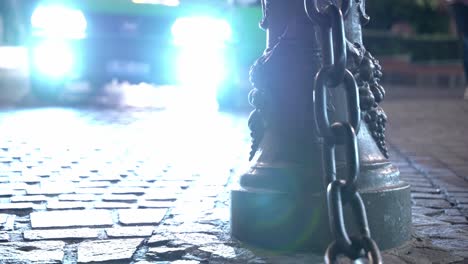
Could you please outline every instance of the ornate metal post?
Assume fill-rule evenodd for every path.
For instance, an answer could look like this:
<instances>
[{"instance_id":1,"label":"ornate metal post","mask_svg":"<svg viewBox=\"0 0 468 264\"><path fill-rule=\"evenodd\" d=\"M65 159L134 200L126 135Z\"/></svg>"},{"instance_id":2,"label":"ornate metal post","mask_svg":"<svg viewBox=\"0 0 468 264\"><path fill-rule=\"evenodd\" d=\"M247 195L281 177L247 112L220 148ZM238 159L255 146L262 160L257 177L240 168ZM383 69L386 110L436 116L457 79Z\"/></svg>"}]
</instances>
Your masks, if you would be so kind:
<instances>
[{"instance_id":1,"label":"ornate metal post","mask_svg":"<svg viewBox=\"0 0 468 264\"><path fill-rule=\"evenodd\" d=\"M304 250L323 251L332 240L327 210L326 187L328 183L327 161L323 154L327 147L326 140L317 132L314 108L317 98L313 101L315 76L321 67L330 64L333 58L330 54L332 47L322 46L331 33L317 23L319 12L329 1L322 1L309 20L303 0L263 0L264 19L261 24L266 29L268 40L266 51L251 68L251 80L254 87L249 97L250 102L255 108L249 119L249 126L252 132L252 166L248 172L241 176L239 189L232 191L231 218L232 235L242 241L259 247L290 251ZM357 138L358 159L360 166L359 177L348 175L347 168L352 167L346 159L349 153L342 147L336 146L336 173L339 179L353 178L365 205L372 237L382 249L394 247L409 239L411 234L411 211L409 185L399 180L399 171L387 159L388 155L384 137L386 116L378 104L383 100L384 90L378 83L382 73L377 61L362 46L361 23L368 20L362 0L349 0L350 7L345 16L346 50L349 58L345 61L359 88L360 116L362 120ZM326 111L332 120L347 120L349 102L343 95L343 89L329 89ZM351 233L362 229L351 220L346 219L347 228Z\"/></svg>"}]
</instances>

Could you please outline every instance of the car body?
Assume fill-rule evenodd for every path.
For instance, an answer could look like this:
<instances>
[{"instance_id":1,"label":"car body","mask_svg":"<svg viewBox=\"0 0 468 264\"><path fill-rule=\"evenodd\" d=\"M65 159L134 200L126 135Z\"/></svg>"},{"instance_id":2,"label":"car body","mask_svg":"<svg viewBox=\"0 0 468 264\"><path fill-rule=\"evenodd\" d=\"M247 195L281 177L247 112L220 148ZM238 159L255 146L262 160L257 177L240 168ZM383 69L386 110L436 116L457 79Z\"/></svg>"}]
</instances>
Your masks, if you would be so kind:
<instances>
[{"instance_id":1,"label":"car body","mask_svg":"<svg viewBox=\"0 0 468 264\"><path fill-rule=\"evenodd\" d=\"M32 2L31 11L31 28L27 45L29 50L32 87L36 94L44 99L55 99L64 83L83 80L91 83L94 90L100 89L102 83L115 79L133 82L146 82L158 85L172 84L193 86L197 89L207 86L217 86L219 97L225 97L244 81L249 67L262 52L265 44L265 34L257 27L262 15L259 5L233 5L221 0L84 0L77 1L67 0L41 0Z\"/></svg>"}]
</instances>

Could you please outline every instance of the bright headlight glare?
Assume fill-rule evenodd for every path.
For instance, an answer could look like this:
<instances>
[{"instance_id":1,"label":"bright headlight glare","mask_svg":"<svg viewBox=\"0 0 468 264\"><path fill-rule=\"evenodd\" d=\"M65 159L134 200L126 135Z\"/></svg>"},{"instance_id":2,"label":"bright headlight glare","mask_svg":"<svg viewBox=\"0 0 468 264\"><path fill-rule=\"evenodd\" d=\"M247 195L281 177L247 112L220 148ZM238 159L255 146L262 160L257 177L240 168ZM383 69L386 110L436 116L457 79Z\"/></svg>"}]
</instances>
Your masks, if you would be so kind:
<instances>
[{"instance_id":1,"label":"bright headlight glare","mask_svg":"<svg viewBox=\"0 0 468 264\"><path fill-rule=\"evenodd\" d=\"M186 49L181 51L176 59L177 67L177 78L179 83L186 85L205 87L217 87L227 76L227 61L222 51L216 50L210 50Z\"/></svg>"},{"instance_id":2,"label":"bright headlight glare","mask_svg":"<svg viewBox=\"0 0 468 264\"><path fill-rule=\"evenodd\" d=\"M232 30L230 25L226 20L210 17L184 17L176 20L171 29L175 44L179 46L194 45L223 45L225 42L230 40L232 35Z\"/></svg>"},{"instance_id":3,"label":"bright headlight glare","mask_svg":"<svg viewBox=\"0 0 468 264\"><path fill-rule=\"evenodd\" d=\"M56 78L64 76L68 74L73 70L74 62L74 55L72 49L64 43L48 41L48 42L43 43L34 48L34 52L33 57L36 68L43 74L47 76Z\"/></svg>"},{"instance_id":4,"label":"bright headlight glare","mask_svg":"<svg viewBox=\"0 0 468 264\"><path fill-rule=\"evenodd\" d=\"M82 11L62 6L39 6L33 13L31 19L31 24L34 29L39 31L41 34L63 37L81 38L84 35L87 27L87 21Z\"/></svg>"}]
</instances>

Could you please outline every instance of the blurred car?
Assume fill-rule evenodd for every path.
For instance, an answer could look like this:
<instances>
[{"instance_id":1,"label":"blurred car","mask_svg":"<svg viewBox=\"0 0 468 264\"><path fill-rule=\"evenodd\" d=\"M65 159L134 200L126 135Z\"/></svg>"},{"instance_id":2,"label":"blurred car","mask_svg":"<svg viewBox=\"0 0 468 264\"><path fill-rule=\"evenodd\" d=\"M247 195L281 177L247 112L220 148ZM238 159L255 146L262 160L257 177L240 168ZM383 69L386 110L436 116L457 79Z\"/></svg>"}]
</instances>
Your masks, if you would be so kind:
<instances>
[{"instance_id":1,"label":"blurred car","mask_svg":"<svg viewBox=\"0 0 468 264\"><path fill-rule=\"evenodd\" d=\"M195 89L216 89L216 95L220 104L229 104L247 77L248 68L262 52L265 44L265 34L257 27L262 15L258 1L242 1L234 3L220 0L53 0L32 1L30 20L31 27L27 44L30 60L31 89L35 95L44 100L53 101L57 99L66 83L81 80L90 82L93 92L98 92L104 83L114 79L132 82L146 82L158 85L172 84L189 86Z\"/></svg>"}]
</instances>

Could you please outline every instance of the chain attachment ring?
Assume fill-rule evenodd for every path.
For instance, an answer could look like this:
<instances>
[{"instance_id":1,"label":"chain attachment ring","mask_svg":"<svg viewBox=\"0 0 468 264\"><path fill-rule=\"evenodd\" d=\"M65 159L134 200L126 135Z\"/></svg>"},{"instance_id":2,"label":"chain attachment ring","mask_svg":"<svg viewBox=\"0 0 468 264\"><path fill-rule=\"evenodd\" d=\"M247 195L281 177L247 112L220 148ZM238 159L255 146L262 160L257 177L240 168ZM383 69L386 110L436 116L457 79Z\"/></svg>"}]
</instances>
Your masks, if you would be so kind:
<instances>
[{"instance_id":1,"label":"chain attachment ring","mask_svg":"<svg viewBox=\"0 0 468 264\"><path fill-rule=\"evenodd\" d=\"M364 237L360 238L352 237L351 240L353 241L354 245L359 246L351 254L355 255L350 259L356 260L360 259L365 258L367 259L367 263L376 264L383 264L382 257L378 248L374 240L369 237ZM336 262L341 254L342 256L341 250L336 242L332 242L326 251L324 260L325 264L332 264Z\"/></svg>"}]
</instances>

